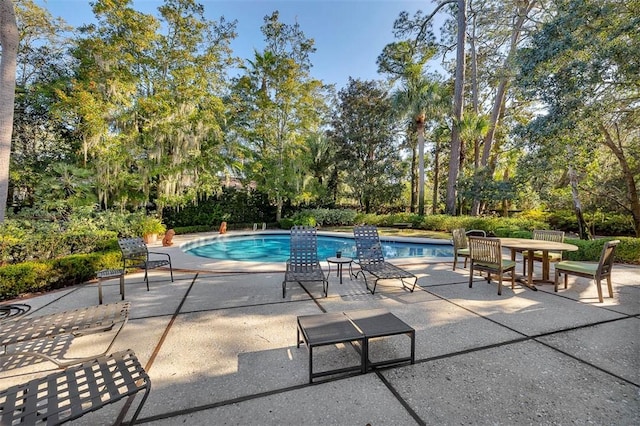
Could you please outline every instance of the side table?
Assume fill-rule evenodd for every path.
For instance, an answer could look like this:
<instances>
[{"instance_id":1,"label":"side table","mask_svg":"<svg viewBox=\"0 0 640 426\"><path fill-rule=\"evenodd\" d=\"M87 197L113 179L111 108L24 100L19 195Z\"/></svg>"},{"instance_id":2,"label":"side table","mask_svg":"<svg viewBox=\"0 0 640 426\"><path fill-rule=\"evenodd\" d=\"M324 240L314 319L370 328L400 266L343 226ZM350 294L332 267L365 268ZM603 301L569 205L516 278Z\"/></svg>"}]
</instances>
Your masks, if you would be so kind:
<instances>
[{"instance_id":1,"label":"side table","mask_svg":"<svg viewBox=\"0 0 640 426\"><path fill-rule=\"evenodd\" d=\"M342 284L343 282L342 277L343 265L349 265L349 275L351 280L352 270L352 265L353 259L349 257L328 257L326 260L328 264L329 270L329 277L331 273L331 265L332 263L337 265L337 276L339 276L339 283Z\"/></svg>"}]
</instances>

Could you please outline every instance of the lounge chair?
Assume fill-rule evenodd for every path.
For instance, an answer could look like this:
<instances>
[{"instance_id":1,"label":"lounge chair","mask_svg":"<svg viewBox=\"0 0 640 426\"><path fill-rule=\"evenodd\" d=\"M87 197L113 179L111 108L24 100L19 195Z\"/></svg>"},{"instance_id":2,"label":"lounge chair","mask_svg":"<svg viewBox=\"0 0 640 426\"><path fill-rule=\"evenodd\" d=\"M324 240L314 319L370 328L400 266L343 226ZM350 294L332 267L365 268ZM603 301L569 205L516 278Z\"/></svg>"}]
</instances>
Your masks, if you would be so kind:
<instances>
[{"instance_id":1,"label":"lounge chair","mask_svg":"<svg viewBox=\"0 0 640 426\"><path fill-rule=\"evenodd\" d=\"M613 292L611 278L611 273L613 265L614 255L616 247L620 242L619 240L613 240L605 243L598 263L577 261L561 261L556 264L555 269L554 291L558 292L558 287L560 275L564 273L564 288L567 288L568 275L573 275L590 278L594 280L597 287L599 302L603 304L603 298L601 284L602 279L606 277L609 297L613 298Z\"/></svg>"},{"instance_id":2,"label":"lounge chair","mask_svg":"<svg viewBox=\"0 0 640 426\"><path fill-rule=\"evenodd\" d=\"M470 262L469 288L472 288L474 270L487 272L487 282L490 282L492 273L497 274L499 282L498 285L498 295L501 295L503 276L505 272L510 272L511 276L511 288L514 289L515 279L515 270L516 262L502 258L501 244L499 238L493 238L469 236Z\"/></svg>"},{"instance_id":3,"label":"lounge chair","mask_svg":"<svg viewBox=\"0 0 640 426\"><path fill-rule=\"evenodd\" d=\"M354 227L354 237L356 245L356 255L360 270L355 275L356 279L360 273L364 277L366 288L374 295L378 280L400 279L404 288L409 288L412 293L417 282L417 277L413 274L405 270L385 261L382 251L377 229L375 226L366 225ZM367 278L367 273L375 277L373 288L370 289ZM405 283L405 279L414 279L413 284Z\"/></svg>"},{"instance_id":4,"label":"lounge chair","mask_svg":"<svg viewBox=\"0 0 640 426\"><path fill-rule=\"evenodd\" d=\"M114 304L109 304L87 307L74 310L33 317L22 317L0 321L0 344L3 348L0 357L7 357L16 355L25 356L34 356L46 359L61 367L79 363L106 354L111 348L120 332L128 320L130 302L122 302ZM23 345L28 342L53 338L63 335L72 335L76 337L111 330L118 324L120 324L114 337L106 349L101 353L84 358L64 359L59 359L35 350L31 350L33 345ZM13 345L19 345L15 351L8 351Z\"/></svg>"},{"instance_id":5,"label":"lounge chair","mask_svg":"<svg viewBox=\"0 0 640 426\"><path fill-rule=\"evenodd\" d=\"M319 263L317 252L317 233L315 227L297 226L291 227L290 246L290 257L287 261L285 275L282 285L283 299L286 295L286 283L289 282L317 282L321 281L323 284L323 291L326 298L328 291L328 281Z\"/></svg>"},{"instance_id":6,"label":"lounge chair","mask_svg":"<svg viewBox=\"0 0 640 426\"><path fill-rule=\"evenodd\" d=\"M36 378L26 383L13 386L0 392L0 424L5 425L23 424L32 425L58 425L78 418L105 406L144 391L142 399L128 424L134 424L146 400L151 387L150 379L133 352L129 350L98 358L77 366L70 367L63 371L58 371L43 377Z\"/></svg>"},{"instance_id":7,"label":"lounge chair","mask_svg":"<svg viewBox=\"0 0 640 426\"><path fill-rule=\"evenodd\" d=\"M119 239L118 243L122 254L123 268L125 271L129 268L135 268L144 269L145 273L144 278L148 292L149 290L148 270L168 266L171 274L171 281L174 282L171 260L169 253L155 252L149 252L147 246L143 239L139 238L133 238ZM149 258L151 254L158 256L162 256L167 258L153 260Z\"/></svg>"}]
</instances>

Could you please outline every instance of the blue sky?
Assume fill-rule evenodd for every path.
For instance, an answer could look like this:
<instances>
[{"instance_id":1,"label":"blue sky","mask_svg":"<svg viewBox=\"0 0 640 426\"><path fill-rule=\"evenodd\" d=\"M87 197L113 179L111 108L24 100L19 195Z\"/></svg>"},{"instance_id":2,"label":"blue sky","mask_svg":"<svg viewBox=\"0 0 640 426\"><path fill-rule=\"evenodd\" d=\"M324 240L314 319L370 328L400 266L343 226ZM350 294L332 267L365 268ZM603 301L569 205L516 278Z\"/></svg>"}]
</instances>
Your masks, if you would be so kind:
<instances>
[{"instance_id":1,"label":"blue sky","mask_svg":"<svg viewBox=\"0 0 640 426\"><path fill-rule=\"evenodd\" d=\"M292 24L297 21L306 36L315 40L316 53L311 56L313 77L322 80L327 84L336 84L337 89L343 88L347 83L349 76L366 80L384 78L377 74L376 60L385 45L395 40L392 33L393 23L401 11L406 10L412 16L418 9L430 14L434 7L430 0L318 0L200 0L207 18L217 20L223 15L227 21L237 20L237 38L232 44L234 54L244 59L253 57L254 48L260 51L264 44L260 30L264 16L279 10L281 23ZM35 0L38 4L49 10L52 15L61 17L71 25L78 26L91 22L93 15L88 0ZM157 16L157 7L163 3L157 0L134 0L134 9Z\"/></svg>"}]
</instances>

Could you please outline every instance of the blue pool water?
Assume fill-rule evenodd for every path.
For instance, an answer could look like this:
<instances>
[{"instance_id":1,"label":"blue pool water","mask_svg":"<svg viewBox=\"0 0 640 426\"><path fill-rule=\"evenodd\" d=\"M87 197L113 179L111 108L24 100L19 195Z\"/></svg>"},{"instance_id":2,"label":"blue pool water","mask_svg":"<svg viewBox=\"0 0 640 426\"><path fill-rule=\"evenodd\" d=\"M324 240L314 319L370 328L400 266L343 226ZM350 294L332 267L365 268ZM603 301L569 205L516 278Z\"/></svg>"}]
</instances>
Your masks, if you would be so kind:
<instances>
[{"instance_id":1,"label":"blue pool water","mask_svg":"<svg viewBox=\"0 0 640 426\"><path fill-rule=\"evenodd\" d=\"M241 261L272 262L285 262L289 257L289 246L290 236L286 234L259 234L255 235L231 236L205 241L203 245L184 250L189 254L213 259ZM442 257L453 257L453 247L448 244L427 244L396 241L382 241L381 242L385 258ZM335 256L336 251L341 250L343 255L347 257L355 257L356 251L354 238L318 235L318 256L321 261L328 257Z\"/></svg>"}]
</instances>

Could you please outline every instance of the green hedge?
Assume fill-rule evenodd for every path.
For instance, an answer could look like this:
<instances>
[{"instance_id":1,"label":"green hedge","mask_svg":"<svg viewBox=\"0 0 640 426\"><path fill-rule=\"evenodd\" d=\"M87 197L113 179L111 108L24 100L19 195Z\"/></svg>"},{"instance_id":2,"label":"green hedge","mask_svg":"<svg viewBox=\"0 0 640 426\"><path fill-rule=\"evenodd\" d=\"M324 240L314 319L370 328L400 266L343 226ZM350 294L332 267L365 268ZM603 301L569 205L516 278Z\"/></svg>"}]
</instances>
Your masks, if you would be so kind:
<instances>
[{"instance_id":1,"label":"green hedge","mask_svg":"<svg viewBox=\"0 0 640 426\"><path fill-rule=\"evenodd\" d=\"M56 289L85 282L96 277L96 272L102 269L121 268L121 254L119 250L96 253L73 255L53 260L35 261L30 261L12 265L0 266L0 300L11 299L27 293L34 293Z\"/></svg>"},{"instance_id":2,"label":"green hedge","mask_svg":"<svg viewBox=\"0 0 640 426\"><path fill-rule=\"evenodd\" d=\"M570 252L565 252L565 259L569 260L592 261L598 261L605 242L616 239L620 240L620 244L616 248L614 259L616 262L632 264L640 264L640 238L625 237L615 238L609 237L592 240L565 239L565 242L578 246L578 251Z\"/></svg>"}]
</instances>

